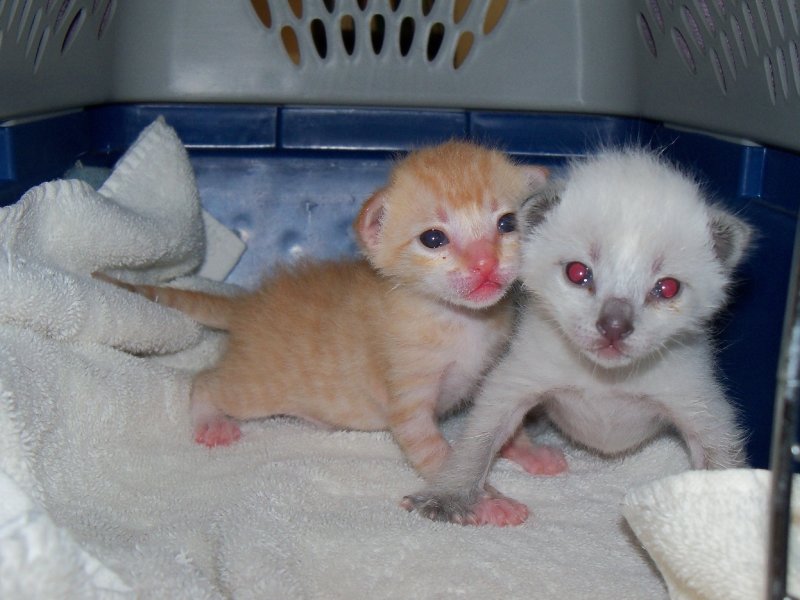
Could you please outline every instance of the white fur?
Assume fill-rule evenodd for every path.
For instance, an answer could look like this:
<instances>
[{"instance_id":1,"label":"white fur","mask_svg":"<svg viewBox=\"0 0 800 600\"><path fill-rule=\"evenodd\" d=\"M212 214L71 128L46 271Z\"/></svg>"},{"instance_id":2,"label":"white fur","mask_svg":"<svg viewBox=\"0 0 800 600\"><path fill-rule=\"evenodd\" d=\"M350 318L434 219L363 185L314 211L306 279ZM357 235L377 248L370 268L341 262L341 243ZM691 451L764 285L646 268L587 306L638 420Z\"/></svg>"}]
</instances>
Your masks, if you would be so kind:
<instances>
[{"instance_id":1,"label":"white fur","mask_svg":"<svg viewBox=\"0 0 800 600\"><path fill-rule=\"evenodd\" d=\"M460 521L468 520L471 507L484 495L485 478L494 456L530 409L540 405L551 420L575 441L606 455L633 450L668 426L673 426L687 443L693 468L718 468L742 465L742 435L714 372L713 354L706 332L708 320L723 306L733 266L741 258L750 236L750 227L735 217L709 205L697 183L657 157L642 151L604 152L571 165L557 191L561 200L538 211L535 197L522 213L539 214L523 242L521 278L531 295L508 354L485 380L463 436L432 488L407 500L427 517ZM601 356L596 349L609 345L597 328L599 316L607 298L620 298L632 306L632 332L618 342L619 352ZM593 287L575 285L564 275L567 263L581 261L593 269ZM681 282L681 292L671 300L654 298L650 293L657 281L668 276ZM721 220L730 236L716 250L715 224Z\"/></svg>"}]
</instances>

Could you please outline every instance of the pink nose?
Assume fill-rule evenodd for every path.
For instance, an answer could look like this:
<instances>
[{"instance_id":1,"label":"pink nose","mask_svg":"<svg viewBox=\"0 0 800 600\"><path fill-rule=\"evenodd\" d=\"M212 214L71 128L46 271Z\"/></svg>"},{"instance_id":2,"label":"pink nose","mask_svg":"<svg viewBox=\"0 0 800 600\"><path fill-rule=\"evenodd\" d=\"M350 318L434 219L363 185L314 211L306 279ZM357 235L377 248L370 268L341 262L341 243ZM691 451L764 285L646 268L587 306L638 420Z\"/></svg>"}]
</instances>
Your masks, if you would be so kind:
<instances>
[{"instance_id":1,"label":"pink nose","mask_svg":"<svg viewBox=\"0 0 800 600\"><path fill-rule=\"evenodd\" d=\"M467 245L464 252L465 261L470 271L485 276L489 275L494 272L498 264L494 245L489 240L481 239L472 242Z\"/></svg>"}]
</instances>

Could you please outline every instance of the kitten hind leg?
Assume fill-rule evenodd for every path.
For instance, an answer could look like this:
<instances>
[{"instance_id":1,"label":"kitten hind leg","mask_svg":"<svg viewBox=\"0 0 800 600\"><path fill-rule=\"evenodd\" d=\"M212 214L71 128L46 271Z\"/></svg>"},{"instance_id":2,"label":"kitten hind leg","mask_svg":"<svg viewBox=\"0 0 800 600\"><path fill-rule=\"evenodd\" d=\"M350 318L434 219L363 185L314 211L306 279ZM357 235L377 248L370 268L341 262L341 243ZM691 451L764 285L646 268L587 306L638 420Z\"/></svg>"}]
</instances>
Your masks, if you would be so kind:
<instances>
[{"instance_id":1,"label":"kitten hind leg","mask_svg":"<svg viewBox=\"0 0 800 600\"><path fill-rule=\"evenodd\" d=\"M227 416L213 404L207 385L207 379L203 373L195 381L192 389L190 407L191 420L193 425L195 442L209 447L226 446L236 441L241 437L241 433L238 422L234 419Z\"/></svg>"},{"instance_id":2,"label":"kitten hind leg","mask_svg":"<svg viewBox=\"0 0 800 600\"><path fill-rule=\"evenodd\" d=\"M568 468L568 464L564 455L560 449L546 445L534 443L521 427L514 437L502 447L499 455L520 465L526 472L536 475L555 475L565 472Z\"/></svg>"}]
</instances>

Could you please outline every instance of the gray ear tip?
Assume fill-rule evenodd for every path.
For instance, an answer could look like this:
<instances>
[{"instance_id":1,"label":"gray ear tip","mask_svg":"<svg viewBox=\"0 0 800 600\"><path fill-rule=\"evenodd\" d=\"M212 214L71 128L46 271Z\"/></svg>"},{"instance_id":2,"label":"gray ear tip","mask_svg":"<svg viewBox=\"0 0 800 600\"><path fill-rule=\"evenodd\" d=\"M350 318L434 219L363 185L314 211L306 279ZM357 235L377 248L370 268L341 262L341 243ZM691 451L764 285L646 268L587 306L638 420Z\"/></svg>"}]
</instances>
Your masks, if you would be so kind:
<instances>
[{"instance_id":1,"label":"gray ear tip","mask_svg":"<svg viewBox=\"0 0 800 600\"><path fill-rule=\"evenodd\" d=\"M714 250L718 258L727 268L732 269L740 263L752 246L757 236L757 230L745 220L728 212L724 209L712 206L711 230Z\"/></svg>"},{"instance_id":2,"label":"gray ear tip","mask_svg":"<svg viewBox=\"0 0 800 600\"><path fill-rule=\"evenodd\" d=\"M520 210L525 227L525 231L529 232L535 229L545 220L552 209L560 203L561 199L561 187L554 185L548 185L535 193L524 202Z\"/></svg>"}]
</instances>

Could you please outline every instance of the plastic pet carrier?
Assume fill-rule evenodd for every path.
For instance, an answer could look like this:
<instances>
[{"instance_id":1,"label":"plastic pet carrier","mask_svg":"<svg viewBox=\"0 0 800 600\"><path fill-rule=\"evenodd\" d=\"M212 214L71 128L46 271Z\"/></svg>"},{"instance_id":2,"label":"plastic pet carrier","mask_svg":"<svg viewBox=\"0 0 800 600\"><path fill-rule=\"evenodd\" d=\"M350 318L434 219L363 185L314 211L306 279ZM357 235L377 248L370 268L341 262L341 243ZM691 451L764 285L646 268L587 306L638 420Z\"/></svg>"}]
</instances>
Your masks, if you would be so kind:
<instances>
[{"instance_id":1,"label":"plastic pet carrier","mask_svg":"<svg viewBox=\"0 0 800 600\"><path fill-rule=\"evenodd\" d=\"M95 168L102 178L148 124L162 114L187 147L204 208L247 243L247 250L227 280L251 287L275 261L353 255L357 249L349 227L361 201L383 182L395 155L422 145L462 137L488 142L525 161L554 166L600 147L634 143L662 149L669 158L698 174L713 196L747 219L759 232L757 243L740 273L732 304L718 322L719 358L726 388L741 408L748 435L747 451L753 468L768 468L775 419L777 444L771 454L783 473L776 519L788 533L788 495L797 452L796 380L775 375L792 357L780 360L793 255L800 186L800 1L789 0L229 0L0 0L0 206L12 205L31 187L78 170L88 178ZM776 599L785 593L786 541L778 535L773 567ZM785 341L785 356L798 352L796 342ZM797 335L787 324L786 336Z\"/></svg>"}]
</instances>

